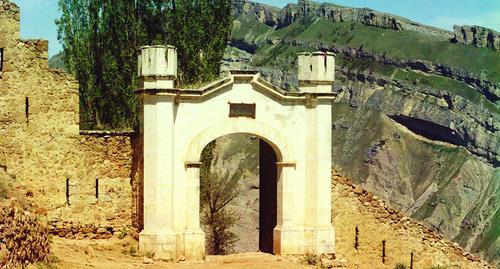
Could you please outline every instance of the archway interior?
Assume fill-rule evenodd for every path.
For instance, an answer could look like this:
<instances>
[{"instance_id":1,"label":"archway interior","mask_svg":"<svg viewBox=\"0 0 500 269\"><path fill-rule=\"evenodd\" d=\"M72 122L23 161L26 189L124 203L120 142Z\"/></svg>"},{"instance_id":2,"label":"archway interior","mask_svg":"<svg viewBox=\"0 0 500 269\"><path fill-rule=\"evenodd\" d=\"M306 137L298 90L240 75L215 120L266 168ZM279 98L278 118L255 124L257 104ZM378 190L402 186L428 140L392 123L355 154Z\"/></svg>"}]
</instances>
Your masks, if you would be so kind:
<instances>
[{"instance_id":1,"label":"archway interior","mask_svg":"<svg viewBox=\"0 0 500 269\"><path fill-rule=\"evenodd\" d=\"M273 149L268 143L261 139L259 141L259 184L260 182L259 194L259 250L263 252L273 253L273 230L277 223L277 164L276 166L277 159L276 154Z\"/></svg>"},{"instance_id":2,"label":"archway interior","mask_svg":"<svg viewBox=\"0 0 500 269\"><path fill-rule=\"evenodd\" d=\"M277 178L278 174L277 167L278 155L272 146L263 139L248 133L238 133L223 136L216 139L205 147L202 154L203 169L207 169L217 175L225 177L238 177L238 184L240 188L240 194L228 207L234 213L238 220L230 230L240 239L234 243L234 252L244 252L257 251L273 253L273 230L277 223ZM207 236L207 253L211 255L209 247L210 231L202 219L202 226ZM211 154L210 161L206 161L207 154ZM200 184L202 189L200 190L203 196L203 188L204 184ZM201 172L199 180L204 180ZM211 162L208 167L206 162Z\"/></svg>"}]
</instances>

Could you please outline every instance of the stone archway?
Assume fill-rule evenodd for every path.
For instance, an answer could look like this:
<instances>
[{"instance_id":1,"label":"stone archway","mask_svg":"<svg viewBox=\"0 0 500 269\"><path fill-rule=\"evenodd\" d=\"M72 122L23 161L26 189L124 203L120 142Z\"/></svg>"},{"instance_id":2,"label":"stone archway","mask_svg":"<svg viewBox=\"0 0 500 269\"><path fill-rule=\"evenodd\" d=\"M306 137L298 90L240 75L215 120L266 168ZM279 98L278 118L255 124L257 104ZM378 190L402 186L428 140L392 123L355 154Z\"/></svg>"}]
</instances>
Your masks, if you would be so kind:
<instances>
[{"instance_id":1,"label":"stone archway","mask_svg":"<svg viewBox=\"0 0 500 269\"><path fill-rule=\"evenodd\" d=\"M142 105L141 133L144 145L144 164L143 171L144 193L144 229L140 232L139 244L141 252L154 252L157 257L163 259L176 259L181 256L191 259L204 258L204 234L200 228L199 207L199 173L201 152L209 142L222 135L234 133L251 133L266 141L276 153L277 201L277 214L276 225L273 229L273 254L334 253L334 230L331 221L331 104L336 95L330 91L334 73L334 54L316 53L299 55L299 78L301 87L299 92L286 92L261 79L258 72L248 71L232 71L229 76L199 89L178 89L174 87L177 65L176 49L172 47L154 46L142 48L139 61L140 88L137 92Z\"/></svg>"},{"instance_id":2,"label":"stone archway","mask_svg":"<svg viewBox=\"0 0 500 269\"><path fill-rule=\"evenodd\" d=\"M200 196L203 196L203 191L210 191L203 189L203 170L208 169L212 174L222 177L217 180L238 181L236 188L240 191L238 195L225 209L237 215L238 219L230 231L239 238L233 246L235 252L259 251L273 254L273 231L277 224L278 197L277 193L278 179L278 155L280 155L270 143L254 134L248 133L232 133L217 138L204 147L201 159L202 164L200 170ZM203 215L208 212L203 209L204 204L200 200L200 219L203 219ZM199 225L204 228L205 233L212 232L208 227L203 227L203 221ZM209 160L203 158L208 156L209 152L214 153ZM211 246L207 242L206 247L207 254Z\"/></svg>"}]
</instances>

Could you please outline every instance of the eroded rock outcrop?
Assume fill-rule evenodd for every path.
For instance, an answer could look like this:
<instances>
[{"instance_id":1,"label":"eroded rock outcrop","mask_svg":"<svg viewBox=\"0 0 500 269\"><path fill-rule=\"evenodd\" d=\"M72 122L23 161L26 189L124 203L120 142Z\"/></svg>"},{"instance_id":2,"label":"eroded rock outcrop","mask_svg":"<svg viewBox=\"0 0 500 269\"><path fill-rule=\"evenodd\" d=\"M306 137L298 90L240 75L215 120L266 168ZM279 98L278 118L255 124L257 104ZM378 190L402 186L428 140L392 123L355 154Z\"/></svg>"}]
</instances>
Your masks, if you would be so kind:
<instances>
[{"instance_id":1,"label":"eroded rock outcrop","mask_svg":"<svg viewBox=\"0 0 500 269\"><path fill-rule=\"evenodd\" d=\"M245 0L233 0L232 3L233 10L233 14L236 18L242 15L255 18L258 22L263 23L271 27L277 25L280 9L278 8L263 4L249 1Z\"/></svg>"},{"instance_id":2,"label":"eroded rock outcrop","mask_svg":"<svg viewBox=\"0 0 500 269\"><path fill-rule=\"evenodd\" d=\"M471 44L477 47L488 47L496 50L500 50L500 35L497 31L480 26L475 25L473 26L464 25L462 26L458 25L454 25L454 36L453 41L458 43L465 44Z\"/></svg>"},{"instance_id":3,"label":"eroded rock outcrop","mask_svg":"<svg viewBox=\"0 0 500 269\"><path fill-rule=\"evenodd\" d=\"M301 18L309 16L320 17L335 22L359 22L367 25L396 30L412 30L428 34L449 38L453 38L453 34L445 30L420 24L401 17L390 14L380 12L366 8L354 8L341 6L330 3L319 3L307 0L299 0L297 4L288 4L282 9L246 0L235 0L233 3L233 11L236 18L242 15L250 16L262 23L272 27L282 28L291 24Z\"/></svg>"}]
</instances>

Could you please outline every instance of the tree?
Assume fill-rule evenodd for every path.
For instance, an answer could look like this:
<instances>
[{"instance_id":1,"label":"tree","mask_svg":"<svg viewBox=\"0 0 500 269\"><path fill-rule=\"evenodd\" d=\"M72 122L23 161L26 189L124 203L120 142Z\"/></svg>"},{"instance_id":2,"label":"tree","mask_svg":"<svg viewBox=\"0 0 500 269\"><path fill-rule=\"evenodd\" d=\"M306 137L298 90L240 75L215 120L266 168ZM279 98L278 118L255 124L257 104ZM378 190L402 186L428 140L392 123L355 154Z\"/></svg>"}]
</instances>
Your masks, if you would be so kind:
<instances>
[{"instance_id":1,"label":"tree","mask_svg":"<svg viewBox=\"0 0 500 269\"><path fill-rule=\"evenodd\" d=\"M137 67L137 52L142 45L174 45L178 48L179 66L178 85L205 83L214 79L219 75L221 61L231 30L231 0L58 0L62 16L56 21L58 28L58 37L63 46L66 68L80 81L80 97L81 127L85 129L94 128L116 128L120 129L134 127L137 123L137 101L134 91L137 85L136 73Z\"/></svg>"},{"instance_id":2,"label":"tree","mask_svg":"<svg viewBox=\"0 0 500 269\"><path fill-rule=\"evenodd\" d=\"M210 167L213 157L213 151L215 144L214 140L205 148L202 154L202 161L203 165L200 171L200 197L202 221L207 237L207 250L209 254L216 255L230 253L238 239L237 235L230 230L237 222L239 216L227 207L239 196L240 192L238 181L240 174L236 173L233 177L226 175L222 176L210 171Z\"/></svg>"}]
</instances>

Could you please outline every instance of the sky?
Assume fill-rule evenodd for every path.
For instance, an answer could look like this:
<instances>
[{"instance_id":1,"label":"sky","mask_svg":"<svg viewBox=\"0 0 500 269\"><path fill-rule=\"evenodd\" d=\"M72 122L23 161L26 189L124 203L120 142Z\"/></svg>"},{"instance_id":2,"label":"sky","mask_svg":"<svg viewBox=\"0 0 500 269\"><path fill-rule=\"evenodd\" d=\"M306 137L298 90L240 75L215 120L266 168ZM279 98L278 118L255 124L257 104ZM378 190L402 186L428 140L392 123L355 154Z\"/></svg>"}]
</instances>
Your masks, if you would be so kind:
<instances>
[{"instance_id":1,"label":"sky","mask_svg":"<svg viewBox=\"0 0 500 269\"><path fill-rule=\"evenodd\" d=\"M452 30L453 24L464 25L479 25L494 29L500 32L500 0L322 0L318 0L315 2L330 2L345 6L360 7L366 7L383 12L389 13L408 18L414 21L448 30ZM59 17L58 0L10 0L19 5L21 9L21 37L26 39L31 38L40 38L49 40L49 55L50 57L58 53L62 48L57 39L57 29L54 21ZM289 2L296 3L296 0L258 0L256 1L280 7L284 6Z\"/></svg>"}]
</instances>

